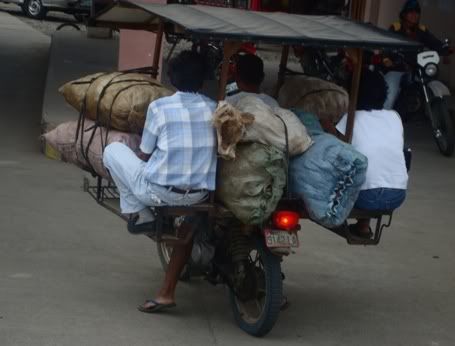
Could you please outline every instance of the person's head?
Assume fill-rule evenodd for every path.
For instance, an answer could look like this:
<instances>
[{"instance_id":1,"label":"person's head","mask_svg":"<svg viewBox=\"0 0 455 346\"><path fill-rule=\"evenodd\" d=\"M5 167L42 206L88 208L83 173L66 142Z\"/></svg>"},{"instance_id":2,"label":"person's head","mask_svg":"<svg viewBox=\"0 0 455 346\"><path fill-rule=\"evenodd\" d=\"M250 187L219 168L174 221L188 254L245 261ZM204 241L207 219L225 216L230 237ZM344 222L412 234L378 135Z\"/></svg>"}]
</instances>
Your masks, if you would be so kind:
<instances>
[{"instance_id":1,"label":"person's head","mask_svg":"<svg viewBox=\"0 0 455 346\"><path fill-rule=\"evenodd\" d=\"M382 110L387 97L387 85L382 74L378 72L374 72L368 69L363 70L360 82L358 95L357 110L363 110L367 111L376 110Z\"/></svg>"},{"instance_id":2,"label":"person's head","mask_svg":"<svg viewBox=\"0 0 455 346\"><path fill-rule=\"evenodd\" d=\"M238 86L241 91L258 92L261 85L263 81L265 76L264 71L264 65L262 60L258 56L251 54L246 54L244 55L239 55L236 62L236 67L235 76L236 82Z\"/></svg>"},{"instance_id":3,"label":"person's head","mask_svg":"<svg viewBox=\"0 0 455 346\"><path fill-rule=\"evenodd\" d=\"M421 8L419 3L418 0L408 0L403 6L403 7L400 13L400 18L404 26L411 29L417 27L420 21L421 13Z\"/></svg>"},{"instance_id":4,"label":"person's head","mask_svg":"<svg viewBox=\"0 0 455 346\"><path fill-rule=\"evenodd\" d=\"M177 90L185 92L197 92L202 88L206 70L204 58L199 53L191 51L183 51L171 60L168 67L168 75L171 83Z\"/></svg>"}]
</instances>

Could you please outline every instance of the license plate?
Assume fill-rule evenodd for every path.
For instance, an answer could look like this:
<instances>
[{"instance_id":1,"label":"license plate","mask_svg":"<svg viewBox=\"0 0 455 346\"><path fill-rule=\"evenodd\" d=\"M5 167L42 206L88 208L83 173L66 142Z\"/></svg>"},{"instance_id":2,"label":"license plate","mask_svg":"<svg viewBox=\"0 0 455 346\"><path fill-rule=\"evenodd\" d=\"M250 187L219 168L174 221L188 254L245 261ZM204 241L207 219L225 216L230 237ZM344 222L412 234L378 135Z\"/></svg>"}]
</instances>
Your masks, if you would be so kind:
<instances>
[{"instance_id":1,"label":"license plate","mask_svg":"<svg viewBox=\"0 0 455 346\"><path fill-rule=\"evenodd\" d=\"M291 232L276 230L271 230L269 229L264 232L266 244L268 248L291 247L295 248L299 247L299 241L298 236L296 232Z\"/></svg>"}]
</instances>

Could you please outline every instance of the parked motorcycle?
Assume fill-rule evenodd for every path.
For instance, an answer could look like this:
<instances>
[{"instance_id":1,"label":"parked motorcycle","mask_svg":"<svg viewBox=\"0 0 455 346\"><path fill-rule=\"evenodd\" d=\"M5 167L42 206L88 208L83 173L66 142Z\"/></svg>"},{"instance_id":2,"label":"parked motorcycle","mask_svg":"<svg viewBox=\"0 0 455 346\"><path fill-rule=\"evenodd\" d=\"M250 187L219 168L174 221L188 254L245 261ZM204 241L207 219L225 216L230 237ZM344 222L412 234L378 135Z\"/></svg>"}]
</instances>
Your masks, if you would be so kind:
<instances>
[{"instance_id":1,"label":"parked motorcycle","mask_svg":"<svg viewBox=\"0 0 455 346\"><path fill-rule=\"evenodd\" d=\"M420 113L425 114L430 121L433 132L433 136L440 151L444 155L449 157L453 155L455 143L455 133L453 121L446 100L451 94L447 86L437 79L439 70L440 57L437 51L426 51L418 54L416 63L412 67L412 72L409 78L403 78L401 91L394 107L403 118L408 118L414 114Z\"/></svg>"}]
</instances>

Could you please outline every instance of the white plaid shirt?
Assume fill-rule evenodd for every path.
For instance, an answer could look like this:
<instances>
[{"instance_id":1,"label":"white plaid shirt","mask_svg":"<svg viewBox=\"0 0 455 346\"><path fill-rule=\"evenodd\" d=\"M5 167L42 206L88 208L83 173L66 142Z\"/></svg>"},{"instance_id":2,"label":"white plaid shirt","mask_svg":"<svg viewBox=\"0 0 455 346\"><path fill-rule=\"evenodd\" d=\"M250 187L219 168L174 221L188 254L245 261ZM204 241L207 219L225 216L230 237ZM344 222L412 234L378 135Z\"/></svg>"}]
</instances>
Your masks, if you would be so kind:
<instances>
[{"instance_id":1,"label":"white plaid shirt","mask_svg":"<svg viewBox=\"0 0 455 346\"><path fill-rule=\"evenodd\" d=\"M200 189L215 190L217 148L216 139L216 134L212 124L212 117L216 107L216 103L205 96L196 93L178 92L173 95L159 99L151 103L148 110L140 147L141 151L151 156L146 165L144 171L145 178L150 182L163 186L171 186L182 189Z\"/></svg>"}]
</instances>

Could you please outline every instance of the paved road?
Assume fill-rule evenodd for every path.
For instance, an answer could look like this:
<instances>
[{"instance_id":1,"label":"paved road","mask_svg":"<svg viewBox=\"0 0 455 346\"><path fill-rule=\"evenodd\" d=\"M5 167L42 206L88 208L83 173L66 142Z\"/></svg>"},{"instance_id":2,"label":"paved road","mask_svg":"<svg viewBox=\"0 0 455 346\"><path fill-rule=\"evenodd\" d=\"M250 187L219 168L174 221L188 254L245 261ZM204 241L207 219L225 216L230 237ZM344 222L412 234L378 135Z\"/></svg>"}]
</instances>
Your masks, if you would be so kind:
<instances>
[{"instance_id":1,"label":"paved road","mask_svg":"<svg viewBox=\"0 0 455 346\"><path fill-rule=\"evenodd\" d=\"M250 345L445 346L455 345L455 273L453 269L455 238L452 221L455 204L455 160L443 158L438 154L427 130L416 126L409 131L416 152L408 203L395 217L392 231L386 232L383 242L378 248L349 247L339 238L306 222L301 235L302 246L298 253L283 262L287 276L285 289L293 304L281 317L271 334L260 341L245 335L234 325L223 287L213 288L202 282L182 284L178 292L178 310L158 316L140 314L134 308L157 289L162 273L152 242L144 238L129 236L120 220L101 209L81 191L81 173L74 167L46 159L39 152L38 136L49 39L10 16L0 12L0 65L2 80L0 87L0 338L1 346L44 345L123 345Z\"/></svg>"}]
</instances>

